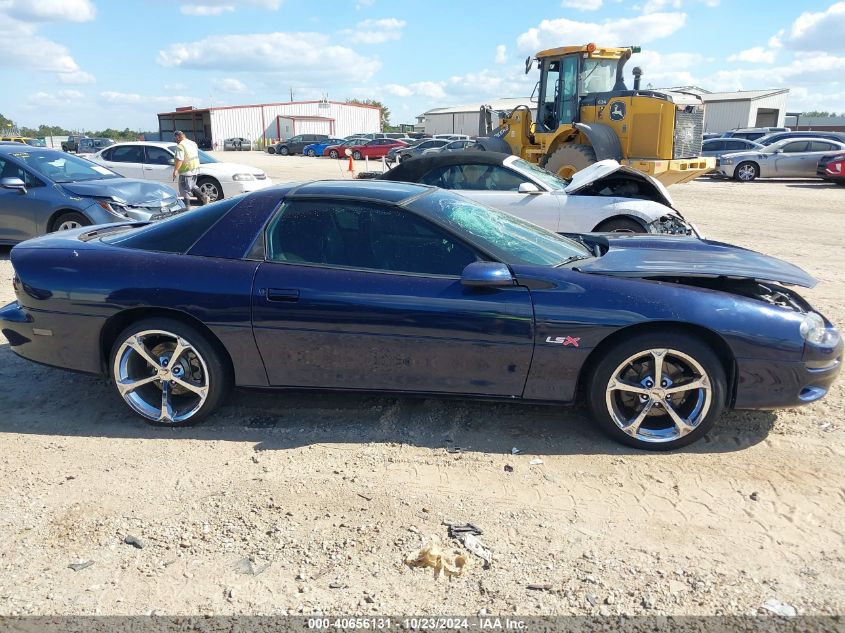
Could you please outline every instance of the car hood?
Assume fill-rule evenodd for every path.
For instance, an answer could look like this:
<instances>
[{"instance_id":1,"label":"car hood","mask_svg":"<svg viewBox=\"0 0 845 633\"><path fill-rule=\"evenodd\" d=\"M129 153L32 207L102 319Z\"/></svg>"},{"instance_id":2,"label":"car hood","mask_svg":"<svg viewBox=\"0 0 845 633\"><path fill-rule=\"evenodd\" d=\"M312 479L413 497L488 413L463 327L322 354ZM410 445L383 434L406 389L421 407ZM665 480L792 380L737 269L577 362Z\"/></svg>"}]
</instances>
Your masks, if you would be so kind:
<instances>
[{"instance_id":1,"label":"car hood","mask_svg":"<svg viewBox=\"0 0 845 633\"><path fill-rule=\"evenodd\" d=\"M607 238L607 252L602 256L577 266L578 270L585 273L635 277L723 277L781 283L811 288L816 284L816 280L800 268L782 260L739 247L718 242L687 237L622 235Z\"/></svg>"},{"instance_id":2,"label":"car hood","mask_svg":"<svg viewBox=\"0 0 845 633\"><path fill-rule=\"evenodd\" d=\"M173 199L177 196L175 190L167 186L158 183L136 179L122 178L109 178L80 182L62 183L61 187L71 194L86 197L111 198L118 198L123 200L131 206L159 206L160 201Z\"/></svg>"},{"instance_id":3,"label":"car hood","mask_svg":"<svg viewBox=\"0 0 845 633\"><path fill-rule=\"evenodd\" d=\"M626 178L649 183L654 189L653 200L674 208L673 201L666 187L656 179L636 169L620 165L616 160L606 159L595 163L575 173L570 182L564 189L566 193L571 195L576 194L598 181L611 177L617 178L621 175Z\"/></svg>"}]
</instances>

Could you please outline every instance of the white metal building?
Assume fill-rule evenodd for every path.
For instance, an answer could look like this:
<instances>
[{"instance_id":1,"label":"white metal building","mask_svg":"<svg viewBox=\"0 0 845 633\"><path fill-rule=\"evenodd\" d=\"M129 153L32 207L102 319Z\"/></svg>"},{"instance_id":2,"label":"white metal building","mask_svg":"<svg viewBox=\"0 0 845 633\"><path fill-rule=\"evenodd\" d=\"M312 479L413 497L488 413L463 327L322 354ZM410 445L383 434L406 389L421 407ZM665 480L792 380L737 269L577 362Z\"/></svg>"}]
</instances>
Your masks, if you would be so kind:
<instances>
[{"instance_id":1,"label":"white metal building","mask_svg":"<svg viewBox=\"0 0 845 633\"><path fill-rule=\"evenodd\" d=\"M531 102L529 97L522 98L506 98L452 107L436 108L426 111L423 115L424 132L429 135L450 133L463 134L473 136L478 135L480 118L480 109L482 105L489 105L495 111L509 111L519 105L528 105L532 110L532 118L536 113L536 104ZM493 128L497 127L498 122L493 120Z\"/></svg>"},{"instance_id":2,"label":"white metal building","mask_svg":"<svg viewBox=\"0 0 845 633\"><path fill-rule=\"evenodd\" d=\"M701 96L705 104L704 132L719 133L738 128L757 127L784 127L789 89L775 89L727 92L710 92L694 86L687 86L680 88L672 88L668 90L696 93Z\"/></svg>"},{"instance_id":3,"label":"white metal building","mask_svg":"<svg viewBox=\"0 0 845 633\"><path fill-rule=\"evenodd\" d=\"M268 143L305 133L314 133L343 137L356 133L381 132L381 113L378 107L360 104L328 101L303 101L265 104L200 108L189 107L177 108L174 112L158 113L159 131L165 139L178 129L194 140L208 142L213 146L222 147L224 139L238 137Z\"/></svg>"}]
</instances>

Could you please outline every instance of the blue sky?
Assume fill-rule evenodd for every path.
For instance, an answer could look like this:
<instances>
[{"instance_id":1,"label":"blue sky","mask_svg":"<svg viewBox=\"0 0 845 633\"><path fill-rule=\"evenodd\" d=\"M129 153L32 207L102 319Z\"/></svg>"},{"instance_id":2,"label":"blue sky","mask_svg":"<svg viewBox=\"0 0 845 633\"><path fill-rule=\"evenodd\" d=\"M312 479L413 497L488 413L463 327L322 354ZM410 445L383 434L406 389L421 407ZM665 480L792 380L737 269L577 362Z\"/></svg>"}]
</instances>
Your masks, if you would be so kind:
<instances>
[{"instance_id":1,"label":"blue sky","mask_svg":"<svg viewBox=\"0 0 845 633\"><path fill-rule=\"evenodd\" d=\"M550 0L525 4L493 0L0 0L0 65L3 74L0 113L23 125L56 124L71 128L156 129L156 113L187 105L202 106L287 101L292 87L296 101L327 96L335 101L353 97L381 99L392 110L392 123L409 122L428 108L530 94L537 76L523 74L523 59L533 52L551 46L594 42L607 45L640 45L644 51L630 62L645 69L644 83L659 87L696 84L711 90L790 88L789 110L845 110L845 2L807 0L797 3L767 0Z\"/></svg>"}]
</instances>

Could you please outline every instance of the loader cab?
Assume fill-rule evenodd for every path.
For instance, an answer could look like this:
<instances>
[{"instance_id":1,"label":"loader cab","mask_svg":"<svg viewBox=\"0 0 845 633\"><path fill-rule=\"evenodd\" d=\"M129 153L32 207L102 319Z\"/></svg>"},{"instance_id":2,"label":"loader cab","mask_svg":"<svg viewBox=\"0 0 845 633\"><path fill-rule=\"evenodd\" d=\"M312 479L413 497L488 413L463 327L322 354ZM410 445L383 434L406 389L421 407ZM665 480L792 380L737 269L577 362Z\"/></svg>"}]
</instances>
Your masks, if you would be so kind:
<instances>
[{"instance_id":1,"label":"loader cab","mask_svg":"<svg viewBox=\"0 0 845 633\"><path fill-rule=\"evenodd\" d=\"M561 125L568 125L580 121L580 101L582 96L598 93L609 93L626 90L623 77L624 66L631 54L631 49L596 50L594 44L581 47L567 47L539 53L537 57L541 73L536 123L536 132L553 132Z\"/></svg>"}]
</instances>

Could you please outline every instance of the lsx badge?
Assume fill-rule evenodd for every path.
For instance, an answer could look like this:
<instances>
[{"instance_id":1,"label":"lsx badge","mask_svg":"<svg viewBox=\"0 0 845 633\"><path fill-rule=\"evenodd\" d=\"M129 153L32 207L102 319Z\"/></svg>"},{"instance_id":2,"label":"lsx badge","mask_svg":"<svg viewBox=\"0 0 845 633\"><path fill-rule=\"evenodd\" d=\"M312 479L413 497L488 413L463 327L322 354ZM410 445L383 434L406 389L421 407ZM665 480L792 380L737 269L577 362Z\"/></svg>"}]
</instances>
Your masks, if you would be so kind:
<instances>
[{"instance_id":1,"label":"lsx badge","mask_svg":"<svg viewBox=\"0 0 845 633\"><path fill-rule=\"evenodd\" d=\"M624 102L619 101L612 104L609 116L611 120L620 121L624 119L626 114L626 106Z\"/></svg>"}]
</instances>

